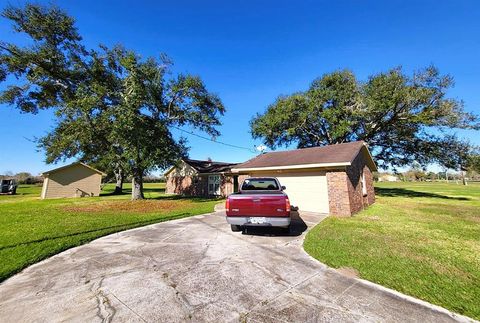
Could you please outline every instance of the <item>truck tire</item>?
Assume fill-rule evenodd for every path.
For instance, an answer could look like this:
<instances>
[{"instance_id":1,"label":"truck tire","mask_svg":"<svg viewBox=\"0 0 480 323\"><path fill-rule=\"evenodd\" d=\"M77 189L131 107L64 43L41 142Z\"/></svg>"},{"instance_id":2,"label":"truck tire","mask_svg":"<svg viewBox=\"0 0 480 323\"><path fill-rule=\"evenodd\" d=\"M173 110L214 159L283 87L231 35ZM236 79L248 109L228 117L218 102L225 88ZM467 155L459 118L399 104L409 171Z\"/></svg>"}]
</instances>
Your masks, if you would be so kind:
<instances>
[{"instance_id":1,"label":"truck tire","mask_svg":"<svg viewBox=\"0 0 480 323\"><path fill-rule=\"evenodd\" d=\"M238 232L242 231L242 227L240 225L236 225L232 224L231 226L231 230L234 232Z\"/></svg>"}]
</instances>

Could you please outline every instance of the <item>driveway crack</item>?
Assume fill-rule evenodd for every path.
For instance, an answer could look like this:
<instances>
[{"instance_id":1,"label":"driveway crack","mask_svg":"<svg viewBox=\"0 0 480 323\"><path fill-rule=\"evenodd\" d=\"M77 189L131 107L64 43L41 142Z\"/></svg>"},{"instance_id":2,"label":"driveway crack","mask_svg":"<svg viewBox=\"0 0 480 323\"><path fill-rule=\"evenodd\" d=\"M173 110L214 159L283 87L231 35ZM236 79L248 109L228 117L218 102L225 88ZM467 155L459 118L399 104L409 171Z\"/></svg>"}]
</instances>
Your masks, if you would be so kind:
<instances>
[{"instance_id":1,"label":"driveway crack","mask_svg":"<svg viewBox=\"0 0 480 323\"><path fill-rule=\"evenodd\" d=\"M134 314L144 322L147 322L144 318L131 308L125 303L115 295L116 294L111 293L112 296L123 305Z\"/></svg>"},{"instance_id":2,"label":"driveway crack","mask_svg":"<svg viewBox=\"0 0 480 323\"><path fill-rule=\"evenodd\" d=\"M253 307L245 314L245 318L247 318L249 314L256 310L259 307L264 305L262 304L267 304L271 302L300 285L314 277L321 273L319 272L315 272L315 273L309 276L303 280L295 284L288 287L288 288L267 300L263 300Z\"/></svg>"},{"instance_id":3,"label":"driveway crack","mask_svg":"<svg viewBox=\"0 0 480 323\"><path fill-rule=\"evenodd\" d=\"M169 287L172 288L175 293L175 297L177 301L181 306L185 315L184 320L191 320L192 317L194 313L194 308L190 303L184 294L180 292L177 288L177 283L170 278L168 274L164 273L163 278Z\"/></svg>"},{"instance_id":4,"label":"driveway crack","mask_svg":"<svg viewBox=\"0 0 480 323\"><path fill-rule=\"evenodd\" d=\"M97 311L96 316L100 318L102 322L111 322L116 312L115 308L114 308L106 294L101 289L104 278L102 278L92 287L95 287L94 292L95 297L97 305Z\"/></svg>"}]
</instances>

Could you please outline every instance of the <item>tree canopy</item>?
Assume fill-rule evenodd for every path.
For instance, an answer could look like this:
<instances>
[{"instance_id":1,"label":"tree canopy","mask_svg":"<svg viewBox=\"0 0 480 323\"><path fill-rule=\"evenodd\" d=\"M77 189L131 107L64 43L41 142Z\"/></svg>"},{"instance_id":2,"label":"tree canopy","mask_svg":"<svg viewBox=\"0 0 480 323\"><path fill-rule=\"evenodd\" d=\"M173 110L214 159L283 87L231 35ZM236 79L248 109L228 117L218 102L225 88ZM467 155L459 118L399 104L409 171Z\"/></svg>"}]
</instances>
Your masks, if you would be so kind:
<instances>
[{"instance_id":1,"label":"tree canopy","mask_svg":"<svg viewBox=\"0 0 480 323\"><path fill-rule=\"evenodd\" d=\"M250 122L252 137L262 139L267 146L273 148L295 144L300 148L333 144L362 140L368 143L376 160L381 167L390 166L394 167L407 165L415 161L424 165L431 162L439 162L443 164L451 162L444 153L445 147L458 145L459 139L449 134L448 130L453 128L470 129L480 129L479 117L464 110L463 102L447 96L447 90L453 86L453 77L440 74L437 68L431 66L407 76L400 67L388 71L370 76L366 82L360 82L350 70L344 70L326 74L312 82L308 90L288 95L281 96L262 114L257 114Z\"/></svg>"},{"instance_id":2,"label":"tree canopy","mask_svg":"<svg viewBox=\"0 0 480 323\"><path fill-rule=\"evenodd\" d=\"M221 124L219 118L226 111L218 96L208 91L200 77L193 75L172 75L171 62L164 54L157 58L141 58L138 54L119 45L112 48L101 46L96 49L86 49L71 17L56 7L27 4L24 8L6 7L2 16L12 21L14 31L28 35L31 43L23 47L12 43L0 43L0 82L8 80L7 76L13 76L13 81L0 95L0 102L15 106L22 112L35 114L41 109L54 109L57 119L55 128L48 134L38 139L39 146L46 151L47 162L55 162L63 158L74 157L100 165L108 165L132 175L134 183L132 199L143 198L143 178L149 171L159 168L165 168L187 152L185 139L175 140L170 130L171 126L190 125L214 137L220 135L216 127Z\"/></svg>"},{"instance_id":3,"label":"tree canopy","mask_svg":"<svg viewBox=\"0 0 480 323\"><path fill-rule=\"evenodd\" d=\"M480 152L475 152L477 153L470 154L468 157L466 164L466 170L473 172L480 173Z\"/></svg>"}]
</instances>

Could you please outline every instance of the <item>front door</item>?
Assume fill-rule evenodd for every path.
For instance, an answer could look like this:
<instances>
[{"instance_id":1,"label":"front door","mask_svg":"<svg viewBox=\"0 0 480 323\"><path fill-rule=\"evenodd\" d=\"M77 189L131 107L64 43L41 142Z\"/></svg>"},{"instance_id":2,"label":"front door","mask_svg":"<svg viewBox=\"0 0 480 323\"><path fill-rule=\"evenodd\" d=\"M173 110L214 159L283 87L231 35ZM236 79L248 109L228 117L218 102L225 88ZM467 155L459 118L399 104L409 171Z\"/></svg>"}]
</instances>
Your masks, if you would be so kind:
<instances>
[{"instance_id":1,"label":"front door","mask_svg":"<svg viewBox=\"0 0 480 323\"><path fill-rule=\"evenodd\" d=\"M221 195L220 185L221 181L221 179L220 175L209 175L208 180L208 194L211 195Z\"/></svg>"}]
</instances>

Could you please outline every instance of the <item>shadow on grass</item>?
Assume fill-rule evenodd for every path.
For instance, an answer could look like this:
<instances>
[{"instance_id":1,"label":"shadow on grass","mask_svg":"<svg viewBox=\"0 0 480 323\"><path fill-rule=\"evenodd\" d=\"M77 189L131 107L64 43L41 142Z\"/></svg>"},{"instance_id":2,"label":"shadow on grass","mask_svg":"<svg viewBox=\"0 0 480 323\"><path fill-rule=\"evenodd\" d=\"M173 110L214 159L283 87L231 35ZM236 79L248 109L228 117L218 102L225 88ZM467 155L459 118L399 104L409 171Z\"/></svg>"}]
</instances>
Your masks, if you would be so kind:
<instances>
[{"instance_id":1,"label":"shadow on grass","mask_svg":"<svg viewBox=\"0 0 480 323\"><path fill-rule=\"evenodd\" d=\"M463 201L470 200L470 198L462 197L454 197L433 193L423 192L406 189L400 188L379 188L375 188L375 192L378 196L391 197L408 197L413 198L417 197L432 198L446 199L453 200L458 200Z\"/></svg>"},{"instance_id":2,"label":"shadow on grass","mask_svg":"<svg viewBox=\"0 0 480 323\"><path fill-rule=\"evenodd\" d=\"M224 199L223 197L203 197L183 195L173 194L165 194L165 188L144 188L145 199L148 200L189 200L193 202L204 202L213 201L217 200L220 201ZM131 195L131 189L125 189L119 194L112 191L110 192L104 192L99 195L105 197L114 196ZM149 193L154 193L159 194L159 196L151 197L148 196Z\"/></svg>"},{"instance_id":3,"label":"shadow on grass","mask_svg":"<svg viewBox=\"0 0 480 323\"><path fill-rule=\"evenodd\" d=\"M108 226L90 230L86 230L67 234L47 237L42 238L10 245L0 247L0 251L2 250L14 248L20 246L28 245L41 242L48 241L70 237L79 236L79 235L97 232L100 232L108 230L107 234L122 231L127 229L134 228L156 223L182 218L192 214L188 212L178 214L140 221ZM103 236L103 234L99 234L97 238Z\"/></svg>"},{"instance_id":4,"label":"shadow on grass","mask_svg":"<svg viewBox=\"0 0 480 323\"><path fill-rule=\"evenodd\" d=\"M101 197L114 196L130 195L131 193L132 192L128 192L124 190L120 193L115 193L114 191L108 192L101 192L99 196Z\"/></svg>"},{"instance_id":5,"label":"shadow on grass","mask_svg":"<svg viewBox=\"0 0 480 323\"><path fill-rule=\"evenodd\" d=\"M105 196L126 195L130 195L132 191L130 190L132 189L123 189L121 193L114 193L116 192L112 190L110 191L105 191L100 194L100 196ZM143 189L144 193L150 193L165 194L165 188L148 188L148 187Z\"/></svg>"},{"instance_id":6,"label":"shadow on grass","mask_svg":"<svg viewBox=\"0 0 480 323\"><path fill-rule=\"evenodd\" d=\"M165 195L149 198L146 199L153 200L188 200L194 202L202 202L217 201L221 201L225 199L226 198L220 197L200 197L192 196L180 195L173 194L169 195Z\"/></svg>"},{"instance_id":7,"label":"shadow on grass","mask_svg":"<svg viewBox=\"0 0 480 323\"><path fill-rule=\"evenodd\" d=\"M145 200L186 200L197 203L213 201L221 201L225 199L224 197L204 197L192 196L173 194L165 194L165 188L148 188L144 190L145 196ZM120 196L127 195L131 195L131 189L125 189L120 193L108 192L104 192L100 194L101 197ZM159 196L151 197L148 196L148 193L155 193L160 194Z\"/></svg>"}]
</instances>

